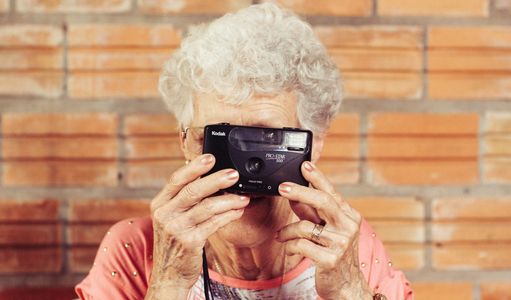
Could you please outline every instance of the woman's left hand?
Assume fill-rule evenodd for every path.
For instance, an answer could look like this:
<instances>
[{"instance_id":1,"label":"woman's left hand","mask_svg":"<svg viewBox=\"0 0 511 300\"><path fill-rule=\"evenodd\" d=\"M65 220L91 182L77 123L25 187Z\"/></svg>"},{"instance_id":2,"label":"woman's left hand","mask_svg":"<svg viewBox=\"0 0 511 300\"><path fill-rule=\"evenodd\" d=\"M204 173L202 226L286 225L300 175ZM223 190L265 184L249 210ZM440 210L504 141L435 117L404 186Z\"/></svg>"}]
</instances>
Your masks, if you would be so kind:
<instances>
[{"instance_id":1,"label":"woman's left hand","mask_svg":"<svg viewBox=\"0 0 511 300\"><path fill-rule=\"evenodd\" d=\"M291 206L301 220L283 227L278 233L277 240L286 244L286 249L289 254L298 254L308 258L315 262L316 268L316 289L319 296L323 299L372 299L372 293L359 267L358 254L358 241L361 218L360 214L347 203L336 193L334 188L324 175L311 162L303 162L301 169L305 179L311 183L312 187L308 187L288 182L282 183L279 187L279 191L282 196L290 200Z\"/></svg>"}]
</instances>

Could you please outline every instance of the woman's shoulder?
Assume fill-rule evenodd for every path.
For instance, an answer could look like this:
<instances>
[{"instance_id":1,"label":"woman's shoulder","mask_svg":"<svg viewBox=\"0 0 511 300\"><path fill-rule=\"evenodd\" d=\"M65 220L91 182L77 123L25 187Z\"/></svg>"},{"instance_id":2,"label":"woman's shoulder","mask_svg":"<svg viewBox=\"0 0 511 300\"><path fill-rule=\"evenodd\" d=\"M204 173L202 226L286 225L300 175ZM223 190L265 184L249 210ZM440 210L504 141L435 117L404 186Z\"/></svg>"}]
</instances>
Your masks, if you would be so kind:
<instances>
[{"instance_id":1,"label":"woman's shoulder","mask_svg":"<svg viewBox=\"0 0 511 300\"><path fill-rule=\"evenodd\" d=\"M147 289L148 280L151 272L152 266L153 232L152 221L150 217L142 217L138 218L131 218L119 221L111 227L105 235L99 247L92 267L86 278L76 286L75 290L81 299L112 299L143 298Z\"/></svg>"},{"instance_id":2,"label":"woman's shoulder","mask_svg":"<svg viewBox=\"0 0 511 300\"><path fill-rule=\"evenodd\" d=\"M153 239L153 230L152 219L148 216L142 217L130 218L119 221L112 226L106 234L105 238L110 237L111 240L118 239L129 239L135 242L139 242L146 239Z\"/></svg>"}]
</instances>

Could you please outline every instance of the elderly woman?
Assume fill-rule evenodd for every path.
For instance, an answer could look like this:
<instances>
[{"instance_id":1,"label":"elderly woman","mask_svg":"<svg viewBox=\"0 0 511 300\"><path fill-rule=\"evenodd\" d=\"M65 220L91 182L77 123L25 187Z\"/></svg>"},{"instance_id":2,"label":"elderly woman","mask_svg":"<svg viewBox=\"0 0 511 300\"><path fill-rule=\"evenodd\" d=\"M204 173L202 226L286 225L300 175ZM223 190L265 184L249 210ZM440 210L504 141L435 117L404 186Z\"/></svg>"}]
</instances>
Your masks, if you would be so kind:
<instances>
[{"instance_id":1,"label":"elderly woman","mask_svg":"<svg viewBox=\"0 0 511 300\"><path fill-rule=\"evenodd\" d=\"M151 203L151 217L123 221L113 226L103 240L90 273L75 289L82 299L363 299L413 299L412 291L402 272L393 269L381 242L361 215L344 201L315 163L320 157L326 132L341 103L340 78L336 67L308 24L273 3L252 6L194 29L165 65L160 78L159 87L166 103L182 127L181 148L188 163L170 175L169 181ZM220 122L257 127L299 127L311 130L314 134L311 162L301 164L302 175L311 184L307 187L290 182L280 183L278 196L245 195L221 192L236 183L240 175L235 169L226 169L204 176L215 164L216 158L210 154L202 154L202 127Z\"/></svg>"}]
</instances>

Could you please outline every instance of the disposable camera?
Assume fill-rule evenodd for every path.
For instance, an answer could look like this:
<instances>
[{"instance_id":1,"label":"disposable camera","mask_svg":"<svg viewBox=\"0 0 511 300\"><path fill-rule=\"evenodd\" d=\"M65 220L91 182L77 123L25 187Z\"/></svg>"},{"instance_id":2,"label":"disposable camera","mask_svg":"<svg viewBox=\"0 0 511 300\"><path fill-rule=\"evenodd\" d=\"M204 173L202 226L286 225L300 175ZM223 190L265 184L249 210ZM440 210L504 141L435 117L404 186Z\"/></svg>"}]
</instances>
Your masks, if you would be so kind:
<instances>
[{"instance_id":1,"label":"disposable camera","mask_svg":"<svg viewBox=\"0 0 511 300\"><path fill-rule=\"evenodd\" d=\"M313 136L311 131L295 128L268 128L230 125L226 123L207 125L204 129L203 152L213 154L216 159L215 165L205 176L220 170L230 168L236 169L240 175L236 184L227 189L228 193L278 195L278 185L286 181L308 186L308 182L302 175L300 167L304 161L310 161L311 157Z\"/></svg>"}]
</instances>

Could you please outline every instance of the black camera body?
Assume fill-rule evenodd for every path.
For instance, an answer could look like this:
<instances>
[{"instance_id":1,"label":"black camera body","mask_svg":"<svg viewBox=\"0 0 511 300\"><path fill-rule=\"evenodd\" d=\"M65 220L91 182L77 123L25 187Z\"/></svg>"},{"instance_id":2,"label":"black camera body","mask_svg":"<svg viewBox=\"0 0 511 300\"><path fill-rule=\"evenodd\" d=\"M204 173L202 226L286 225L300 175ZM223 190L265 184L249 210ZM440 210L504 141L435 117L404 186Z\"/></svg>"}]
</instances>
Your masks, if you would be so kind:
<instances>
[{"instance_id":1,"label":"black camera body","mask_svg":"<svg viewBox=\"0 0 511 300\"><path fill-rule=\"evenodd\" d=\"M230 168L236 169L241 174L236 184L225 190L228 192L246 194L279 195L277 186L286 181L308 186L308 182L302 175L300 167L303 162L311 160L312 144L312 131L294 128L268 128L230 125L226 123L207 125L204 129L203 152L213 154L216 159L215 165L205 176L220 170Z\"/></svg>"}]
</instances>

